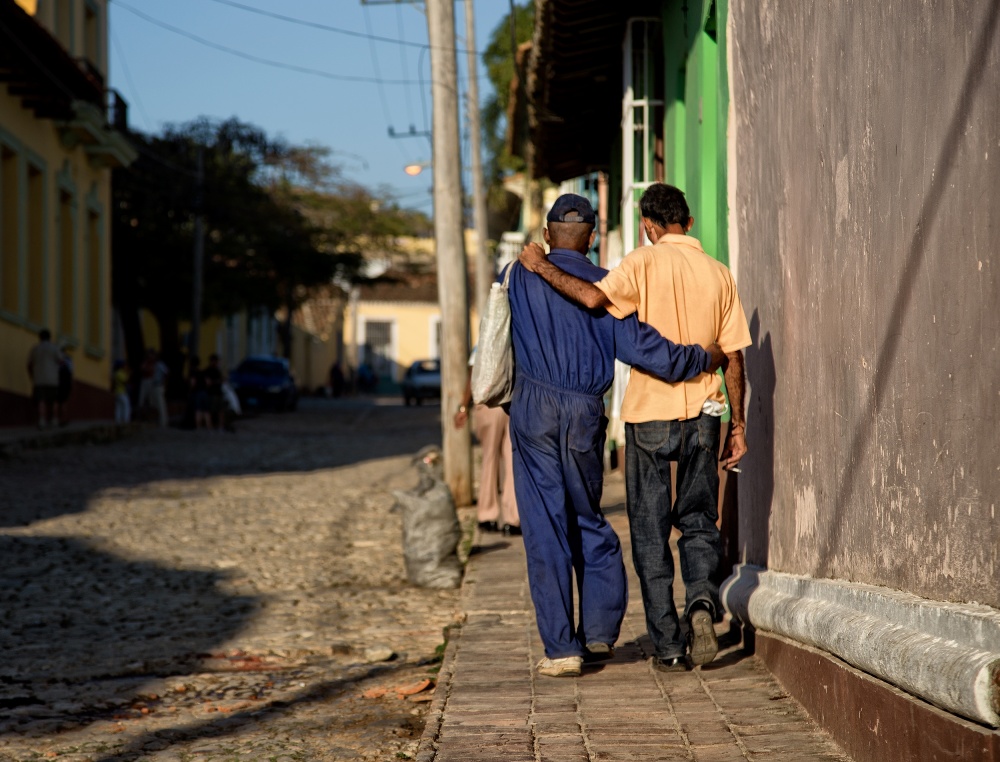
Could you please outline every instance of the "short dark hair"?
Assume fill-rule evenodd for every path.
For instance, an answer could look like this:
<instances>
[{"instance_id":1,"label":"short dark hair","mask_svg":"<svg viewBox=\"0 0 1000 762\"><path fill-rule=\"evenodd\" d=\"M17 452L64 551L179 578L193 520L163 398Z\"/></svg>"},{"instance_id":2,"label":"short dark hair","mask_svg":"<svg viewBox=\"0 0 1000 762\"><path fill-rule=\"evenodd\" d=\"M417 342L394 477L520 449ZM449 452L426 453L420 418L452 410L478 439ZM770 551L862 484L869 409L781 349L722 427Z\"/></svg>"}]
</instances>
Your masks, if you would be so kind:
<instances>
[{"instance_id":1,"label":"short dark hair","mask_svg":"<svg viewBox=\"0 0 1000 762\"><path fill-rule=\"evenodd\" d=\"M41 329L38 335L41 341L49 341L51 338L51 332L47 329Z\"/></svg>"},{"instance_id":2,"label":"short dark hair","mask_svg":"<svg viewBox=\"0 0 1000 762\"><path fill-rule=\"evenodd\" d=\"M690 219L690 211L683 192L676 187L662 183L655 183L646 189L639 201L642 216L664 227L671 224L679 224L685 227Z\"/></svg>"},{"instance_id":3,"label":"short dark hair","mask_svg":"<svg viewBox=\"0 0 1000 762\"><path fill-rule=\"evenodd\" d=\"M550 245L554 248L564 248L585 253L589 245L589 239L594 229L594 225L586 222L559 222L549 221L548 225Z\"/></svg>"}]
</instances>

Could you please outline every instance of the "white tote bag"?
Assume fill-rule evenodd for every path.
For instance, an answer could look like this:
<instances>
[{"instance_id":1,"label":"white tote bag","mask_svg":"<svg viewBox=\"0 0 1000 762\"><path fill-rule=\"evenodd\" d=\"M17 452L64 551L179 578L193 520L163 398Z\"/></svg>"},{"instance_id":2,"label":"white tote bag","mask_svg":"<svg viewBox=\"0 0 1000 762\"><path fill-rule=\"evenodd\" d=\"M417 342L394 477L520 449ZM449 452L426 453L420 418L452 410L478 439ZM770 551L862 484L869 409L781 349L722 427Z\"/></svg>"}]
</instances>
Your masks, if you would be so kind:
<instances>
[{"instance_id":1,"label":"white tote bag","mask_svg":"<svg viewBox=\"0 0 1000 762\"><path fill-rule=\"evenodd\" d=\"M511 399L514 379L514 361L511 328L511 314L508 292L510 273L518 263L514 261L508 268L502 283L494 283L491 288L486 311L481 320L478 344L471 379L472 399L477 403L495 407L508 403Z\"/></svg>"}]
</instances>

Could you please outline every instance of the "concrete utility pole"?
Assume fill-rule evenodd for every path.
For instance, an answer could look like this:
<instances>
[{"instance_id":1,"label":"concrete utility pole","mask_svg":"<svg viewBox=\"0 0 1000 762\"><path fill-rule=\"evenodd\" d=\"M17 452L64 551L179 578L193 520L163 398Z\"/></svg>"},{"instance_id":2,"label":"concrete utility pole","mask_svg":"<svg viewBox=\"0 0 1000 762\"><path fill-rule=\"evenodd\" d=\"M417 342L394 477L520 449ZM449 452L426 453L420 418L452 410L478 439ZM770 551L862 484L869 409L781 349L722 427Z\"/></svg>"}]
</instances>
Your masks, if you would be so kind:
<instances>
[{"instance_id":1,"label":"concrete utility pole","mask_svg":"<svg viewBox=\"0 0 1000 762\"><path fill-rule=\"evenodd\" d=\"M473 199L473 216L478 248L476 259L476 305L479 319L484 315L492 283L495 278L495 271L487 240L487 209L485 185L482 164L480 110L477 78L478 64L475 39L474 16L474 0L465 0L467 65L469 80L467 89Z\"/></svg>"},{"instance_id":2,"label":"concrete utility pole","mask_svg":"<svg viewBox=\"0 0 1000 762\"><path fill-rule=\"evenodd\" d=\"M195 206L193 262L193 284L191 333L189 339L189 358L199 357L204 283L204 147L199 144L197 151L197 164Z\"/></svg>"},{"instance_id":3,"label":"concrete utility pole","mask_svg":"<svg viewBox=\"0 0 1000 762\"><path fill-rule=\"evenodd\" d=\"M469 505L472 501L472 464L469 427L455 428L452 419L465 389L467 374L469 324L467 268L464 246L463 206L459 132L457 64L453 0L427 0L427 16L431 59L433 116L434 220L437 256L439 301L441 312L441 328L442 434L445 477L457 505Z\"/></svg>"}]
</instances>

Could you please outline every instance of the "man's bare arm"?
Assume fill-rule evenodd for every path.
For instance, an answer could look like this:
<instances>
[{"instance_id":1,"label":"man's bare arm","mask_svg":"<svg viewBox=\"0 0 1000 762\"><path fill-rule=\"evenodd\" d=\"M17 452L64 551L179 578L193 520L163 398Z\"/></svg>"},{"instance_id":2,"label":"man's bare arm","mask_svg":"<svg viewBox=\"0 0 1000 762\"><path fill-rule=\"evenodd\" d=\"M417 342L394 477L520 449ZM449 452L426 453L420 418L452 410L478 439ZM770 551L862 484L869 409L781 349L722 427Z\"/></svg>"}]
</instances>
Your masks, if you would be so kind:
<instances>
[{"instance_id":1,"label":"man's bare arm","mask_svg":"<svg viewBox=\"0 0 1000 762\"><path fill-rule=\"evenodd\" d=\"M539 275L560 294L590 309L609 306L610 302L604 292L591 283L567 273L550 262L539 244L531 242L525 246L520 255L519 260L526 269Z\"/></svg>"},{"instance_id":2,"label":"man's bare arm","mask_svg":"<svg viewBox=\"0 0 1000 762\"><path fill-rule=\"evenodd\" d=\"M744 398L745 394L745 371L742 351L727 353L728 365L724 371L726 387L728 393L731 412L731 419L721 459L723 469L729 470L736 466L747 451L745 432Z\"/></svg>"},{"instance_id":3,"label":"man's bare arm","mask_svg":"<svg viewBox=\"0 0 1000 762\"><path fill-rule=\"evenodd\" d=\"M716 342L704 348L711 355L711 364L707 372L714 373L718 368L722 367L725 371L728 367L729 359L729 355L725 354Z\"/></svg>"}]
</instances>

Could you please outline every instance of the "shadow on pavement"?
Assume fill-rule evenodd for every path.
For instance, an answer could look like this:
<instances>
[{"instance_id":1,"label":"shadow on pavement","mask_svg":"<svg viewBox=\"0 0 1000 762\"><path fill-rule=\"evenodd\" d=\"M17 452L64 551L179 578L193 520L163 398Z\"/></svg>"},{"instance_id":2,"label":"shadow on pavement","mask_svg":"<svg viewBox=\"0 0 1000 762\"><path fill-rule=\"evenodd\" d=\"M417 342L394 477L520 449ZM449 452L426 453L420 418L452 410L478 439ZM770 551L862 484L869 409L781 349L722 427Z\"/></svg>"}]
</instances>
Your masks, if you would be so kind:
<instances>
[{"instance_id":1,"label":"shadow on pavement","mask_svg":"<svg viewBox=\"0 0 1000 762\"><path fill-rule=\"evenodd\" d=\"M200 739L220 738L237 733L242 728L264 722L298 705L309 704L328 700L350 687L367 679L413 665L402 663L393 666L382 665L372 666L349 676L323 682L302 691L293 698L262 703L249 710L240 711L207 721L175 728L163 729L138 737L125 748L95 759L95 762L133 762L149 754L144 750L151 741L158 741L163 748Z\"/></svg>"},{"instance_id":2,"label":"shadow on pavement","mask_svg":"<svg viewBox=\"0 0 1000 762\"><path fill-rule=\"evenodd\" d=\"M503 550L511 546L511 542L495 542L488 545L474 545L470 550L469 555L470 557L485 554L496 551Z\"/></svg>"},{"instance_id":3,"label":"shadow on pavement","mask_svg":"<svg viewBox=\"0 0 1000 762\"><path fill-rule=\"evenodd\" d=\"M217 588L222 575L217 572L175 569L144 561L130 561L110 555L77 538L1 536L0 541L0 594L7 624L0 631L0 707L19 710L21 717L35 716L34 706L43 711L40 717L71 716L86 712L95 716L116 711L115 699L132 695L132 689L151 675L185 674L197 666L199 656L240 630L255 608L255 597L226 595Z\"/></svg>"},{"instance_id":4,"label":"shadow on pavement","mask_svg":"<svg viewBox=\"0 0 1000 762\"><path fill-rule=\"evenodd\" d=\"M353 399L349 400L303 400L298 412L264 415L238 423L238 433L147 429L128 439L100 446L75 446L25 453L0 463L0 527L23 526L62 515L86 511L90 496L109 488L127 488L151 482L284 472L305 472L351 465L366 460L410 454L429 444L440 444L440 407L409 408L387 399Z\"/></svg>"},{"instance_id":5,"label":"shadow on pavement","mask_svg":"<svg viewBox=\"0 0 1000 762\"><path fill-rule=\"evenodd\" d=\"M137 698L152 679L203 672L205 656L242 631L257 614L259 597L224 593L225 572L132 559L108 551L114 536L90 536L85 523L58 523L55 518L86 512L97 496L108 501L152 493L176 500L203 489L196 481L222 476L311 472L416 452L425 445L440 443L440 409L352 400L303 405L297 413L263 416L243 424L237 433L147 429L126 440L105 445L30 452L0 463L0 528L0 580L0 730L22 720L47 726L50 731L108 718ZM187 739L220 734L237 722L258 722L257 711L175 731ZM347 683L338 680L304 693L297 701L319 701ZM121 521L131 521L127 505ZM126 753L108 759L134 759Z\"/></svg>"}]
</instances>

